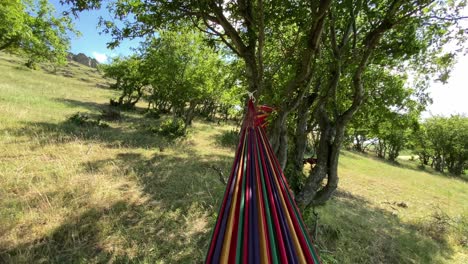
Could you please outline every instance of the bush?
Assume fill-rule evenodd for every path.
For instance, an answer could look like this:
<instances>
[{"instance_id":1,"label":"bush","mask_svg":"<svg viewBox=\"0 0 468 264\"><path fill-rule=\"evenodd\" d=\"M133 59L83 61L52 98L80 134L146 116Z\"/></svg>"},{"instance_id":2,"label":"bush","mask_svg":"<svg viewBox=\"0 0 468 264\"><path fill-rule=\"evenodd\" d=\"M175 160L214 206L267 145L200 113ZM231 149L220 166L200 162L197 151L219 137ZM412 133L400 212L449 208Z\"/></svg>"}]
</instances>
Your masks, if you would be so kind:
<instances>
[{"instance_id":1,"label":"bush","mask_svg":"<svg viewBox=\"0 0 468 264\"><path fill-rule=\"evenodd\" d=\"M160 119L161 115L160 111L152 109L146 112L144 116L147 118L156 119Z\"/></svg>"},{"instance_id":2,"label":"bush","mask_svg":"<svg viewBox=\"0 0 468 264\"><path fill-rule=\"evenodd\" d=\"M298 172L298 171L294 169L292 165L289 165L285 167L284 173L287 178L289 186L293 192L297 194L298 193L302 190L305 183L306 177L306 175L302 172Z\"/></svg>"},{"instance_id":3,"label":"bush","mask_svg":"<svg viewBox=\"0 0 468 264\"><path fill-rule=\"evenodd\" d=\"M222 146L227 147L232 147L234 148L238 146L239 140L239 131L232 129L232 130L224 132L224 133L220 135L218 139L218 143Z\"/></svg>"},{"instance_id":4,"label":"bush","mask_svg":"<svg viewBox=\"0 0 468 264\"><path fill-rule=\"evenodd\" d=\"M122 118L121 112L115 109L112 109L108 108L110 109L105 109L101 111L101 118L105 120L112 121L117 120L121 120Z\"/></svg>"},{"instance_id":5,"label":"bush","mask_svg":"<svg viewBox=\"0 0 468 264\"><path fill-rule=\"evenodd\" d=\"M163 136L173 139L184 136L186 135L185 126L183 119L179 118L175 118L173 119L169 119L162 122L160 126L156 129L152 129L152 131Z\"/></svg>"},{"instance_id":6,"label":"bush","mask_svg":"<svg viewBox=\"0 0 468 264\"><path fill-rule=\"evenodd\" d=\"M86 113L77 112L68 118L66 122L67 122L74 125L82 127L93 127L108 128L109 126L108 124L104 123L99 120L94 120Z\"/></svg>"},{"instance_id":7,"label":"bush","mask_svg":"<svg viewBox=\"0 0 468 264\"><path fill-rule=\"evenodd\" d=\"M135 108L135 104L128 102L121 102L117 100L111 99L110 98L109 104L113 107L117 107L123 110L134 110Z\"/></svg>"}]
</instances>

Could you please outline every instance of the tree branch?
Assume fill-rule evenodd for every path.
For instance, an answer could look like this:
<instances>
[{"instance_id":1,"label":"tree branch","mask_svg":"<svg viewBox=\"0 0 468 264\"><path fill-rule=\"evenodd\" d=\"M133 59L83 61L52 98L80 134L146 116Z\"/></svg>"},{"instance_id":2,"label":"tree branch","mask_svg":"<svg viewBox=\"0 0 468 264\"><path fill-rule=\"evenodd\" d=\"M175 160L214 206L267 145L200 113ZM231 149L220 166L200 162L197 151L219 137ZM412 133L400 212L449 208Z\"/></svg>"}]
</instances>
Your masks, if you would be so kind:
<instances>
[{"instance_id":1,"label":"tree branch","mask_svg":"<svg viewBox=\"0 0 468 264\"><path fill-rule=\"evenodd\" d=\"M242 39L237 31L233 26L227 19L223 13L222 7L218 6L216 3L212 2L208 5L212 8L215 15L220 26L224 29L225 33L232 41L238 52L238 53L241 57L245 56L246 48L247 48Z\"/></svg>"}]
</instances>

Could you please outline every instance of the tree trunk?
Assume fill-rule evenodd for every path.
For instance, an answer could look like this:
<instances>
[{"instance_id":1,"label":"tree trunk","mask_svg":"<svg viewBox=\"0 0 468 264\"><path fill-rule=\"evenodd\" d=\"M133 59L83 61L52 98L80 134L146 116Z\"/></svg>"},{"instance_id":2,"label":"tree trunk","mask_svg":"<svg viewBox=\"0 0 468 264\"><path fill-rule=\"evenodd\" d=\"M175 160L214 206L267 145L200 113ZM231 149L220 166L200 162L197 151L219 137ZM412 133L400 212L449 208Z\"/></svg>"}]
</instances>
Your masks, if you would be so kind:
<instances>
[{"instance_id":1,"label":"tree trunk","mask_svg":"<svg viewBox=\"0 0 468 264\"><path fill-rule=\"evenodd\" d=\"M6 42L2 45L0 47L0 51L1 51L10 47L14 44L19 41L19 37L15 37L17 38L12 38Z\"/></svg>"},{"instance_id":2,"label":"tree trunk","mask_svg":"<svg viewBox=\"0 0 468 264\"><path fill-rule=\"evenodd\" d=\"M248 85L249 92L256 92L257 95L261 94L262 90L261 88L262 78L258 70L257 62L255 56L255 51L252 51L245 54L244 59L246 66L246 74Z\"/></svg>"},{"instance_id":3,"label":"tree trunk","mask_svg":"<svg viewBox=\"0 0 468 264\"><path fill-rule=\"evenodd\" d=\"M25 64L25 66L29 68L30 69L34 69L34 67L35 63L33 59L29 59Z\"/></svg>"},{"instance_id":4,"label":"tree trunk","mask_svg":"<svg viewBox=\"0 0 468 264\"><path fill-rule=\"evenodd\" d=\"M272 148L276 155L281 167L283 171L286 165L287 159L287 153L288 143L287 132L286 121L287 113L283 111L279 111L278 116L272 123L269 129L269 138Z\"/></svg>"},{"instance_id":5,"label":"tree trunk","mask_svg":"<svg viewBox=\"0 0 468 264\"><path fill-rule=\"evenodd\" d=\"M310 115L310 107L313 103L317 97L317 93L313 93L305 98L302 102L298 108L298 113L296 119L296 128L292 147L288 156L288 161L287 165L288 169L288 177L292 180L291 184L294 191L299 192L302 188L302 181L305 176L303 172L304 166L304 157L307 145L307 138L310 131L308 128L308 123Z\"/></svg>"},{"instance_id":6,"label":"tree trunk","mask_svg":"<svg viewBox=\"0 0 468 264\"><path fill-rule=\"evenodd\" d=\"M186 130L188 126L191 126L193 118L194 118L194 112L196 105L197 105L195 101L190 101L189 106L189 108L187 110L185 115L184 130Z\"/></svg>"}]
</instances>

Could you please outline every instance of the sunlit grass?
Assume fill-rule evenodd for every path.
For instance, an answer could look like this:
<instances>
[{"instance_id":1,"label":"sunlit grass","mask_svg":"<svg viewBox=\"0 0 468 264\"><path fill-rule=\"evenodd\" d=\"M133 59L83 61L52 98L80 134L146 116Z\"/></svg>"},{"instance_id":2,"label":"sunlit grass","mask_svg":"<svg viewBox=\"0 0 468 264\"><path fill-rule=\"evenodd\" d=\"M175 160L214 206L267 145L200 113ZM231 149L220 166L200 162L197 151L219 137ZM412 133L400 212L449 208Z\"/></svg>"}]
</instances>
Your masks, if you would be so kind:
<instances>
[{"instance_id":1,"label":"sunlit grass","mask_svg":"<svg viewBox=\"0 0 468 264\"><path fill-rule=\"evenodd\" d=\"M465 263L468 257L467 243L468 233L468 185L466 181L415 169L417 164L395 164L380 160L371 155L365 155L348 152L343 152L340 158L339 172L341 176L340 181L339 194L325 207L320 209L323 237L318 241L328 248L325 254L339 263Z\"/></svg>"},{"instance_id":2,"label":"sunlit grass","mask_svg":"<svg viewBox=\"0 0 468 264\"><path fill-rule=\"evenodd\" d=\"M125 112L121 121L107 122L110 128L80 127L65 122L69 116L79 111L97 116L116 92L100 87L107 82L93 70L80 66L70 66L53 74L42 70L32 71L21 66L17 57L0 54L0 160L0 262L11 263L201 263L204 258L225 186L219 180L219 175L211 166L218 167L228 175L234 154L233 147L223 145L220 139L233 130L234 126L196 120L187 137L172 142L149 131L149 127L158 125L159 121L146 118L139 112ZM340 161L340 190L337 196L324 207L320 208L318 247L325 263L467 263L467 215L468 187L466 182L417 170L380 161L370 156L344 152ZM312 213L308 211L304 213L306 224L312 229ZM450 220L447 224L436 219L438 215L447 214ZM405 202L407 209L395 204ZM65 71L74 77L62 76Z\"/></svg>"}]
</instances>

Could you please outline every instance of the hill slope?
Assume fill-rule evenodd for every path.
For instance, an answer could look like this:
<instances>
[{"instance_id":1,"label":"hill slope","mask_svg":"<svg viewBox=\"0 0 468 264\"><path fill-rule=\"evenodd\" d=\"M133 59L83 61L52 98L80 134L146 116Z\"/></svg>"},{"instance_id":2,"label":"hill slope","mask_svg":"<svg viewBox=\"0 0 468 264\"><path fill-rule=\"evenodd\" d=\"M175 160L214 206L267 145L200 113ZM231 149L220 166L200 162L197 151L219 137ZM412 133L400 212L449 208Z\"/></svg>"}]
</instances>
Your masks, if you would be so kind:
<instances>
[{"instance_id":1,"label":"hill slope","mask_svg":"<svg viewBox=\"0 0 468 264\"><path fill-rule=\"evenodd\" d=\"M121 262L176 263L198 263L203 260L224 189L211 165L215 165L228 173L235 150L220 145L221 136L232 129L230 125L218 126L198 120L186 139L172 143L150 132L149 127L157 126L160 121L143 117L138 111L124 113L121 121L105 122L110 126L81 126L68 122L67 118L77 112L85 112L97 119L114 92L103 88L106 82L95 70L77 65L58 70L54 75L43 70L31 71L20 66L20 59L0 53L0 169L0 262L13 263L49 262L54 263L98 263ZM325 263L468 263L468 186L466 182L383 162L374 158L344 151L340 161L340 191L326 206L318 209L319 214L318 247ZM310 210L303 215L310 230L313 226L313 216Z\"/></svg>"}]
</instances>

